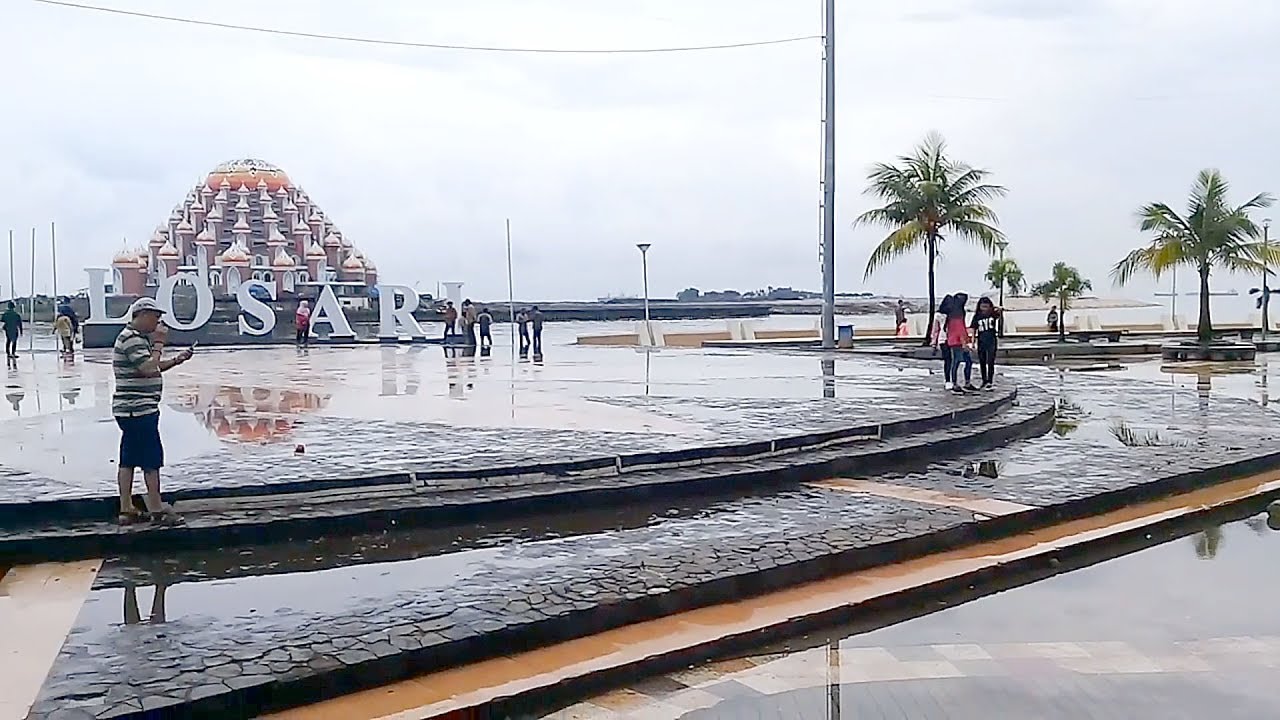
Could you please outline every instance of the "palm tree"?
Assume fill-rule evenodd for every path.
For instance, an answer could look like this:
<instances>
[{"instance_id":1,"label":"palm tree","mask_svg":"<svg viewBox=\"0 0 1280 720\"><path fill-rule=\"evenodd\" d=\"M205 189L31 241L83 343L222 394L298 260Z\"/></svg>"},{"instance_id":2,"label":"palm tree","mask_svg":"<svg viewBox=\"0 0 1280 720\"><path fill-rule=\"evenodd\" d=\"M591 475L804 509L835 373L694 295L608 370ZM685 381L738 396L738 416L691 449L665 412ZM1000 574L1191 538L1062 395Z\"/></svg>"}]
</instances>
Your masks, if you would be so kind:
<instances>
[{"instance_id":1,"label":"palm tree","mask_svg":"<svg viewBox=\"0 0 1280 720\"><path fill-rule=\"evenodd\" d=\"M1011 258L1005 259L1005 253L1008 245L1007 241L1000 241L999 246L999 257L992 260L985 275L985 279L992 286L998 288L998 306L1003 308L1006 285L1012 294L1016 296L1025 290L1025 277L1018 263ZM999 333L1002 338L1004 334L1003 314L999 319Z\"/></svg>"},{"instance_id":2,"label":"palm tree","mask_svg":"<svg viewBox=\"0 0 1280 720\"><path fill-rule=\"evenodd\" d=\"M1046 301L1056 300L1059 308L1059 319L1058 326L1059 342L1065 342L1066 332L1066 313L1070 306L1071 299L1081 296L1092 288L1091 281L1082 277L1077 269L1058 261L1053 267L1051 278L1032 287L1032 293L1041 297Z\"/></svg>"},{"instance_id":3,"label":"palm tree","mask_svg":"<svg viewBox=\"0 0 1280 720\"><path fill-rule=\"evenodd\" d=\"M1198 337L1201 342L1212 341L1209 277L1215 265L1234 272L1261 273L1265 267L1264 261L1273 263L1280 258L1280 253L1258 241L1259 228L1249 217L1250 211L1271 206L1275 198L1267 193L1259 193L1242 205L1232 207L1227 201L1228 183L1217 169L1200 170L1188 202L1186 215L1180 215L1165 203L1151 203L1139 209L1140 230L1154 235L1149 245L1132 251L1113 268L1112 275L1117 285L1122 285L1140 271L1149 272L1157 278L1181 265L1193 266L1200 276L1200 300Z\"/></svg>"},{"instance_id":4,"label":"palm tree","mask_svg":"<svg viewBox=\"0 0 1280 720\"><path fill-rule=\"evenodd\" d=\"M977 243L991 253L996 251L1004 236L997 227L997 216L987 203L1006 194L1005 188L987 182L989 173L947 157L945 141L940 134L930 133L911 155L898 157L898 165L878 163L869 172L866 193L882 200L885 205L865 212L853 223L878 225L890 229L890 234L873 250L866 267L865 278L895 258L916 250L924 250L928 265L928 293L930 312L936 307L935 265L940 242L950 236Z\"/></svg>"}]
</instances>

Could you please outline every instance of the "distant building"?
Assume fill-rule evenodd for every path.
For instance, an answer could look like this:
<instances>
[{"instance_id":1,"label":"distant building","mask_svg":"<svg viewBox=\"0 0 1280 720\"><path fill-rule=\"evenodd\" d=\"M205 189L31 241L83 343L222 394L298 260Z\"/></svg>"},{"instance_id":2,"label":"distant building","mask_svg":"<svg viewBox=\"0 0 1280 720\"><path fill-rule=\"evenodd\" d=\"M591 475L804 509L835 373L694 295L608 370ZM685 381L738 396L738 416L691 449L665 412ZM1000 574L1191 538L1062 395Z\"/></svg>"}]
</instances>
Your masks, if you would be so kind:
<instances>
[{"instance_id":1,"label":"distant building","mask_svg":"<svg viewBox=\"0 0 1280 720\"><path fill-rule=\"evenodd\" d=\"M146 247L119 252L112 261L114 292L127 295L152 295L162 279L183 271L199 274L217 296L233 296L243 282L253 279L275 285L278 295L317 295L320 286L328 282L340 296L365 295L377 282L377 268L280 168L257 159L240 159L218 165L175 206L167 221L156 228Z\"/></svg>"}]
</instances>

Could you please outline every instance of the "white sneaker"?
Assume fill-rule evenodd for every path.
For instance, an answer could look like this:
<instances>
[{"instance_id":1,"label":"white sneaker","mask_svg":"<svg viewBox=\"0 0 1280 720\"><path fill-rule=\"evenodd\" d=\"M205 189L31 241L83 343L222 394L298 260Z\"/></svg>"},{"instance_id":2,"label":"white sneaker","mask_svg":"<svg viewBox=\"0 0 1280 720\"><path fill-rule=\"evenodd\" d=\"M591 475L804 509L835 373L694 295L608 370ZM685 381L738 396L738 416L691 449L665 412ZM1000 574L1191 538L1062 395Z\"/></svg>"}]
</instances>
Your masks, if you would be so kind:
<instances>
[{"instance_id":1,"label":"white sneaker","mask_svg":"<svg viewBox=\"0 0 1280 720\"><path fill-rule=\"evenodd\" d=\"M951 390L953 387L953 383L949 381L945 381L947 382L944 382L944 389L947 390Z\"/></svg>"}]
</instances>

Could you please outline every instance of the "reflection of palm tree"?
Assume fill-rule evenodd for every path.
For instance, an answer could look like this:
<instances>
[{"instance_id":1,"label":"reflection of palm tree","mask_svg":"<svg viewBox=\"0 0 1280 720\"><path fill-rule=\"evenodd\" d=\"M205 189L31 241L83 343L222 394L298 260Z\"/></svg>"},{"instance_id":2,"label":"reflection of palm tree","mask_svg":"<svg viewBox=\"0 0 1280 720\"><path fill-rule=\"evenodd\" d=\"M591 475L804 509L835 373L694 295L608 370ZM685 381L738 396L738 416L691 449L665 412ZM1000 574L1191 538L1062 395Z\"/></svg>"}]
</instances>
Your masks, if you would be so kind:
<instances>
[{"instance_id":1,"label":"reflection of palm tree","mask_svg":"<svg viewBox=\"0 0 1280 720\"><path fill-rule=\"evenodd\" d=\"M1200 560L1211 560L1216 557L1223 541L1223 531L1221 525L1214 525L1204 529L1203 531L1196 535L1193 541L1196 555Z\"/></svg>"},{"instance_id":2,"label":"reflection of palm tree","mask_svg":"<svg viewBox=\"0 0 1280 720\"><path fill-rule=\"evenodd\" d=\"M1245 520L1245 525L1251 529L1255 534L1262 535L1268 535L1271 530L1268 526L1266 517L1259 515Z\"/></svg>"},{"instance_id":3,"label":"reflection of palm tree","mask_svg":"<svg viewBox=\"0 0 1280 720\"><path fill-rule=\"evenodd\" d=\"M1126 421L1120 420L1112 423L1110 430L1117 440L1127 447L1154 447L1161 446L1188 447L1189 443L1179 440L1166 441L1164 437L1157 431L1139 432L1130 427Z\"/></svg>"}]
</instances>

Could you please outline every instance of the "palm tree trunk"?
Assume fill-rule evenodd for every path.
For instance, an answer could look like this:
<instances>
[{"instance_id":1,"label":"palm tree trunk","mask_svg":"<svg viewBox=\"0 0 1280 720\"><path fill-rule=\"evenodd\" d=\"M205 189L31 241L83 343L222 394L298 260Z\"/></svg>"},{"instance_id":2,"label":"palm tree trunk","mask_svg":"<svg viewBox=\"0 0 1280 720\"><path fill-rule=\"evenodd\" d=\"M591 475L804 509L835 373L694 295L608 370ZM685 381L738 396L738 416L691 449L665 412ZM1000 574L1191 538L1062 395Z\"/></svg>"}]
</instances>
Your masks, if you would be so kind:
<instances>
[{"instance_id":1,"label":"palm tree trunk","mask_svg":"<svg viewBox=\"0 0 1280 720\"><path fill-rule=\"evenodd\" d=\"M928 329L922 342L922 346L926 347L930 345L930 341L932 334L932 326L936 309L935 265L936 249L935 235L931 232L927 238L928 282L928 307L929 319L926 326Z\"/></svg>"},{"instance_id":2,"label":"palm tree trunk","mask_svg":"<svg viewBox=\"0 0 1280 720\"><path fill-rule=\"evenodd\" d=\"M1208 265L1203 265L1199 268L1200 286L1200 305L1197 336L1201 343L1211 342L1213 338L1213 333L1211 321L1210 302L1211 297L1209 283L1210 269Z\"/></svg>"}]
</instances>

